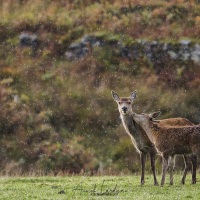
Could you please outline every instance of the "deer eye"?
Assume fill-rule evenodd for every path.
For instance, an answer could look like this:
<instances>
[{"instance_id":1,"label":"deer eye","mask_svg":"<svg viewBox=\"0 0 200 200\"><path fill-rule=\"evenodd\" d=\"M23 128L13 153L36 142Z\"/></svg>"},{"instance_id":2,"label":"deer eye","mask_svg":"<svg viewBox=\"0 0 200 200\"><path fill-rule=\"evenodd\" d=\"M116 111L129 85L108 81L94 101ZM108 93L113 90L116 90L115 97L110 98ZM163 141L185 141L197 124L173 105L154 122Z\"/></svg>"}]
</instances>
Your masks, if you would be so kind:
<instances>
[{"instance_id":1,"label":"deer eye","mask_svg":"<svg viewBox=\"0 0 200 200\"><path fill-rule=\"evenodd\" d=\"M122 102L118 102L119 106L121 103Z\"/></svg>"},{"instance_id":2,"label":"deer eye","mask_svg":"<svg viewBox=\"0 0 200 200\"><path fill-rule=\"evenodd\" d=\"M131 102L128 102L128 104L131 104Z\"/></svg>"}]
</instances>

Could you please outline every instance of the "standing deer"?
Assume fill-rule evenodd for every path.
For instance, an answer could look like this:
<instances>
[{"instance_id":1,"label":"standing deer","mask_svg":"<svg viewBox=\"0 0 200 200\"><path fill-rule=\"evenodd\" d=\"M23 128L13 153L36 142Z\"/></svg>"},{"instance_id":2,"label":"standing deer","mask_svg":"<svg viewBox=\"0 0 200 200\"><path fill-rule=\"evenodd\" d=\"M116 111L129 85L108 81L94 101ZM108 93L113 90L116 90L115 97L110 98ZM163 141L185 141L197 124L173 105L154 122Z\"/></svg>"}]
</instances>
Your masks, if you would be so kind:
<instances>
[{"instance_id":1,"label":"standing deer","mask_svg":"<svg viewBox=\"0 0 200 200\"><path fill-rule=\"evenodd\" d=\"M166 173L169 166L170 176L170 184L173 185L173 178L174 156L177 154L190 155L191 161L193 165L192 182L194 185L196 182L196 170L197 158L200 154L200 125L178 126L171 126L163 125L157 121L152 120L157 117L161 112L156 112L151 114L137 114L135 113L132 115L134 120L140 125L146 133L150 140L155 146L158 152L162 157L163 164L162 167L162 176L161 185L164 185Z\"/></svg>"},{"instance_id":2,"label":"standing deer","mask_svg":"<svg viewBox=\"0 0 200 200\"><path fill-rule=\"evenodd\" d=\"M158 185L157 178L156 180L155 163L155 157L157 153L157 152L154 145L149 139L147 135L143 129L133 118L132 113L133 115L132 104L133 102L136 97L136 91L132 92L131 96L129 97L119 97L117 93L113 91L111 91L113 99L117 102L121 120L124 127L126 131L130 137L137 151L140 155L141 164L142 168L141 179L141 185L143 185L145 181L144 180L145 167L146 159L146 155L148 154L150 155L151 167L153 173L154 181L154 185ZM189 125L193 125L191 122L186 119L182 118L170 118L172 119L159 120L160 123L163 124L174 126L174 125L181 126ZM187 158L188 157L184 156L186 166L182 180L182 184L184 184L186 175L189 168L190 163Z\"/></svg>"}]
</instances>

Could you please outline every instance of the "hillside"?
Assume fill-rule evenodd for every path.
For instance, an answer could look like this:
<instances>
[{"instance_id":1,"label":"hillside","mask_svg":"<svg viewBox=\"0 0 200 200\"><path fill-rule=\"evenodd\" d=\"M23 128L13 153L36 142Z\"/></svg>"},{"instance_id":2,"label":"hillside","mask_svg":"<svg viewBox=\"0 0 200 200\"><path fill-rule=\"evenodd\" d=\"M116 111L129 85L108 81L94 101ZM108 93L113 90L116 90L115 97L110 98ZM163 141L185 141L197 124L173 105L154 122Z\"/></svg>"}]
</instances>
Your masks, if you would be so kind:
<instances>
[{"instance_id":1,"label":"hillside","mask_svg":"<svg viewBox=\"0 0 200 200\"><path fill-rule=\"evenodd\" d=\"M59 1L37 0L11 1L1 0L0 5L0 128L0 160L2 173L13 173L17 168L20 174L32 170L41 170L46 172L63 173L117 173L121 171L125 173L137 172L139 168L138 157L139 157L120 123L117 107L111 96L110 90L114 90L123 96L129 96L133 90L138 90L138 96L133 107L136 112L147 112L160 110L163 118L180 116L185 117L195 123L199 123L200 107L199 95L200 87L200 42L199 38L200 30L200 6L199 1L189 0L165 1L143 1L131 0L127 1L113 0Z\"/></svg>"}]
</instances>

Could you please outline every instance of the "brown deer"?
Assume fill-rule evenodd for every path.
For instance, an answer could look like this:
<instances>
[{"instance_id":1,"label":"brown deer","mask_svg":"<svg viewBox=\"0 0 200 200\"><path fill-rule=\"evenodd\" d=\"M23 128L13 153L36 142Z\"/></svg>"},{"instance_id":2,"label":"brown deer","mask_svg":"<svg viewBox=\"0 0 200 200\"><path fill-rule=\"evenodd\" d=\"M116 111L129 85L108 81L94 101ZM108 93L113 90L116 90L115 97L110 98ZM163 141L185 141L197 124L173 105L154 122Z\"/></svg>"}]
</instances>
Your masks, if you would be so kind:
<instances>
[{"instance_id":1,"label":"brown deer","mask_svg":"<svg viewBox=\"0 0 200 200\"><path fill-rule=\"evenodd\" d=\"M144 175L145 171L146 155L148 154L150 155L151 167L153 173L154 181L154 185L158 185L157 178L156 180L155 165L155 157L157 153L157 152L154 145L149 139L147 135L143 129L133 118L132 113L133 115L132 104L133 102L136 97L136 91L132 92L132 94L128 97L119 97L117 93L113 91L111 92L112 96L116 102L117 102L121 120L124 127L126 131L130 137L137 151L140 155L141 165L142 169L141 178L141 185L145 184L144 183ZM160 123L163 124L174 126L175 125L180 126L189 125L193 125L191 122L186 119L182 118L170 118L172 119L159 120ZM185 179L187 172L190 167L190 163L186 156L184 156L186 166L182 180L182 184L186 183L185 182Z\"/></svg>"},{"instance_id":2,"label":"brown deer","mask_svg":"<svg viewBox=\"0 0 200 200\"><path fill-rule=\"evenodd\" d=\"M163 164L162 167L162 176L161 185L164 185L166 173L169 166L170 176L170 184L173 185L173 176L174 156L178 154L190 155L191 161L193 165L192 182L194 185L196 182L196 166L197 158L200 154L200 125L180 126L171 126L163 125L158 121L154 121L154 118L157 118L160 112L156 112L151 114L137 114L135 113L132 115L134 120L140 125L146 133L150 140L155 146L158 152L162 157Z\"/></svg>"}]
</instances>

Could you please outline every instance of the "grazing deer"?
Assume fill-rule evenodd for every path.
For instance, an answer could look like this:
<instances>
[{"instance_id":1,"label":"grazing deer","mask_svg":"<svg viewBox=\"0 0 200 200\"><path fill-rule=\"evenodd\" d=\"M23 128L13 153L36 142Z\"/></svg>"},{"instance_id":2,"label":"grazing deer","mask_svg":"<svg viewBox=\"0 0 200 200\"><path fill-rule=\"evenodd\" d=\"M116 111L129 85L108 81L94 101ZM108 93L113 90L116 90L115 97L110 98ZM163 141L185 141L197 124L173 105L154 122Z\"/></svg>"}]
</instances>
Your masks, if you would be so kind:
<instances>
[{"instance_id":1,"label":"grazing deer","mask_svg":"<svg viewBox=\"0 0 200 200\"><path fill-rule=\"evenodd\" d=\"M140 155L141 164L142 168L141 179L141 185L145 184L144 183L144 175L145 171L146 155L150 153L151 168L153 173L154 181L154 185L158 185L157 178L156 180L155 163L155 157L157 153L157 152L154 145L149 139L147 135L143 129L133 118L132 104L134 100L136 97L136 91L132 93L130 97L119 97L117 93L113 91L111 91L113 99L117 102L121 120L124 127L126 131L130 137L137 151ZM191 122L186 119L182 118L170 118L172 119L158 120L161 124L182 126L187 125L193 125ZM185 182L185 179L187 172L190 167L190 163L187 158L188 157L184 156L185 160L186 166L182 180L182 184L186 183Z\"/></svg>"},{"instance_id":2,"label":"grazing deer","mask_svg":"<svg viewBox=\"0 0 200 200\"><path fill-rule=\"evenodd\" d=\"M154 121L153 119L158 117L161 112L157 112L150 114L133 114L133 119L141 126L148 136L150 140L155 146L158 152L162 157L163 164L162 167L162 176L161 185L164 185L166 173L169 166L170 176L170 184L173 185L173 176L174 156L178 154L189 155L193 165L192 182L194 185L196 182L196 172L197 158L200 154L200 125L180 126L171 126L163 125L158 121Z\"/></svg>"}]
</instances>

